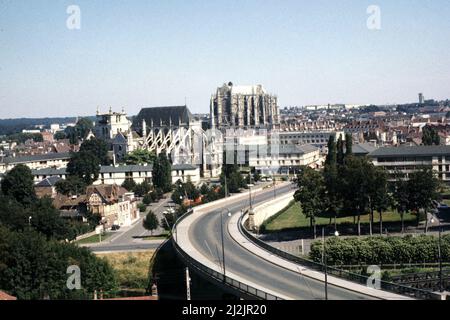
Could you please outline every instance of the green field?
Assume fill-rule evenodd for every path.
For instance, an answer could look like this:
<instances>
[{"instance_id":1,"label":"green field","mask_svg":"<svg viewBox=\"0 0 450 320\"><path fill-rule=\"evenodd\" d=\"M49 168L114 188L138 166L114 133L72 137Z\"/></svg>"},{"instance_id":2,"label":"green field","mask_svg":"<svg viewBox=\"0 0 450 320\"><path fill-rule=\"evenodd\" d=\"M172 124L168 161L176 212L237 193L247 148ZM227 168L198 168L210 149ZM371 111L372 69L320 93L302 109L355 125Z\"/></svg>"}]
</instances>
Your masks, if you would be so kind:
<instances>
[{"instance_id":1,"label":"green field","mask_svg":"<svg viewBox=\"0 0 450 320\"><path fill-rule=\"evenodd\" d=\"M97 253L97 256L101 257L109 262L113 269L118 283L121 288L144 289L148 286L149 263L154 253L154 250L147 250L142 252L128 252L106 253Z\"/></svg>"},{"instance_id":2,"label":"green field","mask_svg":"<svg viewBox=\"0 0 450 320\"><path fill-rule=\"evenodd\" d=\"M87 238L82 239L77 241L75 241L75 243L80 244L87 244L96 243L100 242L100 236L96 234ZM101 240L102 242L110 237L113 233L109 232L106 233L101 235Z\"/></svg>"},{"instance_id":3,"label":"green field","mask_svg":"<svg viewBox=\"0 0 450 320\"><path fill-rule=\"evenodd\" d=\"M292 229L306 227L310 227L310 220L301 213L301 208L298 202L295 202L285 209L264 223L266 231L270 232L279 231L286 229ZM401 222L401 217L397 212L387 211L383 213L383 222ZM350 223L351 225L354 221L353 215L346 217L337 218L337 224ZM322 217L318 217L316 220L316 225L326 225L330 224L330 219ZM404 222L416 221L416 216L408 213L404 215ZM368 224L370 215L361 215L361 224ZM379 215L376 211L374 214L374 223L379 223ZM331 224L334 224L334 219L332 219Z\"/></svg>"}]
</instances>

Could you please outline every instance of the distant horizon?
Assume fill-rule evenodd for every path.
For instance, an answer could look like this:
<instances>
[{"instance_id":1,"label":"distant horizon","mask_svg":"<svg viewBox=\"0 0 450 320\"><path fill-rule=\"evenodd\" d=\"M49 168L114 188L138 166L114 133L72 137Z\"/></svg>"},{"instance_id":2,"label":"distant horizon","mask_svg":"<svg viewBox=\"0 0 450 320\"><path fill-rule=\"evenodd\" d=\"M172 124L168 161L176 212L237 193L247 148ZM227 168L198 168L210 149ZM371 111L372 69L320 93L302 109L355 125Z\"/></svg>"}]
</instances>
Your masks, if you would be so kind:
<instances>
[{"instance_id":1,"label":"distant horizon","mask_svg":"<svg viewBox=\"0 0 450 320\"><path fill-rule=\"evenodd\" d=\"M262 84L268 92L277 95L280 107L335 104L382 105L418 100L418 92L440 101L450 96L450 19L450 2L443 0L425 2L418 0L377 1L375 7L371 0L349 0L337 2L328 0L307 1L287 0L282 2L265 0L263 5L258 0L203 1L199 0L147 1L132 0L125 2L112 0L107 3L84 0L70 1L0 1L0 119L52 117L86 116L105 106L118 110L124 109L131 115L137 114L142 107L186 104L193 113L208 113L210 96L224 83L231 81L237 85Z\"/></svg>"},{"instance_id":2,"label":"distant horizon","mask_svg":"<svg viewBox=\"0 0 450 320\"><path fill-rule=\"evenodd\" d=\"M310 106L337 105L358 105L365 106L374 105L378 106L393 105L405 105L418 103L418 101L414 101L410 102L388 103L381 104L367 103L368 104L348 103L326 103L322 104L294 105L287 105L279 106L280 110L286 107L301 107ZM39 117L26 117L4 118L0 118L0 120L7 120L30 119L39 119L68 118L87 117L91 117L95 118L97 114L87 114L69 115L53 116L51 115ZM187 104L187 108L194 114L210 114L209 110L202 112L193 112ZM441 99L433 98L428 99L425 96L426 100L443 101L449 100L450 98L439 98ZM134 114L129 113L125 107L124 111L129 118L138 114L140 110ZM171 105L162 105L160 106L145 106L141 108L165 107L169 107ZM100 113L108 113L109 109L109 106L104 108L106 110L99 109ZM115 109L111 108L112 112L121 112L122 108ZM184 106L184 104L179 104L180 106Z\"/></svg>"}]
</instances>

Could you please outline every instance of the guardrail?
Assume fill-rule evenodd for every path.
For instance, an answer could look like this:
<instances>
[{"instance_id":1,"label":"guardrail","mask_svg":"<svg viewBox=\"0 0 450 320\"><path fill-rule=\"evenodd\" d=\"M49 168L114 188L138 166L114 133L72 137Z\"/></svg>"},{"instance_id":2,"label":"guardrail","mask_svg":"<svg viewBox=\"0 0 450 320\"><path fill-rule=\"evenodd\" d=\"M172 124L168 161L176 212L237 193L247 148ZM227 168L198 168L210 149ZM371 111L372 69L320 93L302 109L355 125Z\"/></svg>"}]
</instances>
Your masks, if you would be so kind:
<instances>
[{"instance_id":1,"label":"guardrail","mask_svg":"<svg viewBox=\"0 0 450 320\"><path fill-rule=\"evenodd\" d=\"M248 214L243 214L238 221L238 227L241 233L250 241L273 254L295 263L323 273L325 272L325 265L300 257L296 256L278 249L259 239L252 235L243 225L243 220ZM380 290L386 291L419 299L432 299L436 296L433 292L424 290L401 285L381 280L380 282L381 286ZM368 277L331 266L327 266L327 273L336 277L354 282L359 284L366 285L370 281Z\"/></svg>"},{"instance_id":2,"label":"guardrail","mask_svg":"<svg viewBox=\"0 0 450 320\"><path fill-rule=\"evenodd\" d=\"M263 300L284 300L281 298L276 296L231 278L227 276L224 277L224 274L216 271L202 264L191 257L179 246L175 238L172 235L172 242L177 253L185 262L190 268L219 282L223 284L248 296ZM172 229L172 234L177 232L176 228L180 222L193 213L193 210L191 209L180 217L176 222Z\"/></svg>"}]
</instances>

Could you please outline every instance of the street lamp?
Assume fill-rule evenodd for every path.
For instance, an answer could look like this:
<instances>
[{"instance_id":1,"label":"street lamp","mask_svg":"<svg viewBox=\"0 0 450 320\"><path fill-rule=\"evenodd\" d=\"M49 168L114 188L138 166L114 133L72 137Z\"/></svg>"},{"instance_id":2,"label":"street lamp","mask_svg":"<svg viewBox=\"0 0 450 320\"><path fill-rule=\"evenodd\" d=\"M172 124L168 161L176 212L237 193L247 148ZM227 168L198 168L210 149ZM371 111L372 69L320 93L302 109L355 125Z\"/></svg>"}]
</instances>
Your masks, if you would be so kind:
<instances>
[{"instance_id":1,"label":"street lamp","mask_svg":"<svg viewBox=\"0 0 450 320\"><path fill-rule=\"evenodd\" d=\"M325 229L326 228L322 227L322 242L323 246L322 255L322 261L324 265L325 269L325 300L328 300L328 270L327 263L326 250L325 233ZM339 236L339 232L336 230L334 233L334 234L337 238Z\"/></svg>"},{"instance_id":2,"label":"street lamp","mask_svg":"<svg viewBox=\"0 0 450 320\"><path fill-rule=\"evenodd\" d=\"M249 181L250 179L249 183L250 181L249 186L249 203L250 209L252 209L252 205L251 190L251 181L252 183L251 178L251 174L248 176L250 177Z\"/></svg>"},{"instance_id":3,"label":"street lamp","mask_svg":"<svg viewBox=\"0 0 450 320\"><path fill-rule=\"evenodd\" d=\"M273 174L273 184L274 196L274 200L276 197L276 187L275 174Z\"/></svg>"},{"instance_id":4,"label":"street lamp","mask_svg":"<svg viewBox=\"0 0 450 320\"><path fill-rule=\"evenodd\" d=\"M225 267L225 257L224 242L223 223L223 213L226 212L228 217L231 217L231 213L229 209L226 209L222 210L220 215L221 217L221 225L220 223L221 229L221 234L222 250L222 254L223 272L224 277L223 279L224 284L226 281L225 274L226 276Z\"/></svg>"},{"instance_id":5,"label":"street lamp","mask_svg":"<svg viewBox=\"0 0 450 320\"><path fill-rule=\"evenodd\" d=\"M439 269L439 289L441 293L444 292L443 282L442 265L441 243L441 238L442 229L440 219L436 219L438 220L438 233L439 237L438 244L438 249ZM434 218L431 218L431 223L433 223L435 222Z\"/></svg>"}]
</instances>

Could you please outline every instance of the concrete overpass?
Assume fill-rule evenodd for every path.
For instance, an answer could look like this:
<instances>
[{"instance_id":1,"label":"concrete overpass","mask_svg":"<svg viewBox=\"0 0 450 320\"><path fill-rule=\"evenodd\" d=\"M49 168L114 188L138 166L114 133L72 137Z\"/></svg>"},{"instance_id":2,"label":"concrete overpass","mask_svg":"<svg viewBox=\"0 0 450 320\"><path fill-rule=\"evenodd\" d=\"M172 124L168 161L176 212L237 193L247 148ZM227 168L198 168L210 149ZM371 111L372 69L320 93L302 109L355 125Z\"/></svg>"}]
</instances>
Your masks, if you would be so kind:
<instances>
[{"instance_id":1,"label":"concrete overpass","mask_svg":"<svg viewBox=\"0 0 450 320\"><path fill-rule=\"evenodd\" d=\"M197 207L189 213L179 219L173 230L173 243L179 255L193 271L210 281L218 283L231 292L243 298L251 299L286 300L303 300L324 299L324 274L308 268L307 266L290 261L271 252L256 243L246 235L240 226L242 219L242 210L248 207L249 203L248 193L244 193ZM328 276L328 299L337 300L390 299L394 300L411 299L408 297L386 291L373 289L361 284L341 279L333 276ZM252 191L252 204L257 205L273 199L274 195L273 188L261 189ZM277 188L276 194L281 195L293 191L293 184L283 184ZM223 229L224 256L222 249L222 231ZM228 209L232 213L230 218L226 213Z\"/></svg>"}]
</instances>

